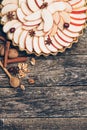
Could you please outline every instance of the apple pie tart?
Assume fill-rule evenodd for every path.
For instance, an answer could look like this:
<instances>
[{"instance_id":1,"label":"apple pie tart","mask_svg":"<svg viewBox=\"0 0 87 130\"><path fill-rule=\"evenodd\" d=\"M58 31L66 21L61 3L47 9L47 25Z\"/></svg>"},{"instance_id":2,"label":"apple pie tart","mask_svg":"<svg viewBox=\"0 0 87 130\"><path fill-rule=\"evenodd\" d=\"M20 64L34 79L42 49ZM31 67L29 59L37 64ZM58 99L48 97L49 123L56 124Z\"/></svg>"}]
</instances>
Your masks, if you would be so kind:
<instances>
[{"instance_id":1,"label":"apple pie tart","mask_svg":"<svg viewBox=\"0 0 87 130\"><path fill-rule=\"evenodd\" d=\"M3 24L3 30L7 35L10 40L12 40L13 45L19 46L20 50L26 50L29 54L36 53L34 54L39 55L43 54L46 55L53 54L57 54L58 52L62 52L67 48L69 48L73 45L71 44L77 41L84 28L85 26L86 28L87 13L87 9L86 0L3 0L1 4L2 4L1 15L1 24Z\"/></svg>"}]
</instances>

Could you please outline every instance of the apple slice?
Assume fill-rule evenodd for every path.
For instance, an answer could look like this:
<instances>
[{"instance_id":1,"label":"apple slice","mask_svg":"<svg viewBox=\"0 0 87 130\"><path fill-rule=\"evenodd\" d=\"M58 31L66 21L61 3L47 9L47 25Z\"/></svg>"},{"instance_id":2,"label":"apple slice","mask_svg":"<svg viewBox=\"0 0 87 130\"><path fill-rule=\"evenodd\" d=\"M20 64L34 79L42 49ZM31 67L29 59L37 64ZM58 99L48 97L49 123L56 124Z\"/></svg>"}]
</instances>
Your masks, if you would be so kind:
<instances>
[{"instance_id":1,"label":"apple slice","mask_svg":"<svg viewBox=\"0 0 87 130\"><path fill-rule=\"evenodd\" d=\"M42 19L38 19L35 21L36 20L32 21L24 22L23 24L27 26L36 26L41 23Z\"/></svg>"},{"instance_id":2,"label":"apple slice","mask_svg":"<svg viewBox=\"0 0 87 130\"><path fill-rule=\"evenodd\" d=\"M11 28L15 28L15 30L21 26L23 25L19 22L15 23ZM14 34L9 32L8 33L8 37L11 41L13 38Z\"/></svg>"},{"instance_id":3,"label":"apple slice","mask_svg":"<svg viewBox=\"0 0 87 130\"><path fill-rule=\"evenodd\" d=\"M49 44L46 44L46 46L50 52L56 53L58 50L53 44L53 43ZM45 41L47 41L47 38L49 37L45 37ZM50 39L51 39L51 38L50 37Z\"/></svg>"},{"instance_id":4,"label":"apple slice","mask_svg":"<svg viewBox=\"0 0 87 130\"><path fill-rule=\"evenodd\" d=\"M39 9L43 3L43 0L35 0L35 2L38 7Z\"/></svg>"},{"instance_id":5,"label":"apple slice","mask_svg":"<svg viewBox=\"0 0 87 130\"><path fill-rule=\"evenodd\" d=\"M56 34L58 27L56 24L53 24L53 26L51 30L50 36L54 36Z\"/></svg>"},{"instance_id":6,"label":"apple slice","mask_svg":"<svg viewBox=\"0 0 87 130\"><path fill-rule=\"evenodd\" d=\"M72 12L72 6L67 2L65 2L66 7L65 11L68 12Z\"/></svg>"},{"instance_id":7,"label":"apple slice","mask_svg":"<svg viewBox=\"0 0 87 130\"><path fill-rule=\"evenodd\" d=\"M87 17L85 13L75 14L71 13L70 16L71 18L79 20L86 19Z\"/></svg>"},{"instance_id":8,"label":"apple slice","mask_svg":"<svg viewBox=\"0 0 87 130\"><path fill-rule=\"evenodd\" d=\"M79 8L85 5L86 1L85 3L85 0L81 0L78 4L74 5L73 4L73 8Z\"/></svg>"},{"instance_id":9,"label":"apple slice","mask_svg":"<svg viewBox=\"0 0 87 130\"><path fill-rule=\"evenodd\" d=\"M19 44L19 40L20 34L21 34L23 30L22 31L22 26L18 28L17 28L14 33L14 40L15 44Z\"/></svg>"},{"instance_id":10,"label":"apple slice","mask_svg":"<svg viewBox=\"0 0 87 130\"><path fill-rule=\"evenodd\" d=\"M44 23L43 20L37 28L38 31L43 30L44 26Z\"/></svg>"},{"instance_id":11,"label":"apple slice","mask_svg":"<svg viewBox=\"0 0 87 130\"><path fill-rule=\"evenodd\" d=\"M16 28L15 29L21 26L22 26L22 22L21 24L18 20L12 27L12 28Z\"/></svg>"},{"instance_id":12,"label":"apple slice","mask_svg":"<svg viewBox=\"0 0 87 130\"><path fill-rule=\"evenodd\" d=\"M39 38L37 37L33 37L33 48L35 52L39 55L40 55L41 51L41 50L39 46Z\"/></svg>"},{"instance_id":13,"label":"apple slice","mask_svg":"<svg viewBox=\"0 0 87 130\"><path fill-rule=\"evenodd\" d=\"M75 5L76 5L82 1L83 0L71 0L69 1L70 5L74 6Z\"/></svg>"},{"instance_id":14,"label":"apple slice","mask_svg":"<svg viewBox=\"0 0 87 130\"><path fill-rule=\"evenodd\" d=\"M28 5L31 11L36 12L38 9L39 11L39 8L37 4L36 5L35 0L27 0Z\"/></svg>"},{"instance_id":15,"label":"apple slice","mask_svg":"<svg viewBox=\"0 0 87 130\"><path fill-rule=\"evenodd\" d=\"M48 32L44 33L46 37L47 36L50 35L50 34L52 30L51 28Z\"/></svg>"},{"instance_id":16,"label":"apple slice","mask_svg":"<svg viewBox=\"0 0 87 130\"><path fill-rule=\"evenodd\" d=\"M60 15L63 19L65 24L66 23L70 23L70 17L69 13L62 11L61 13L60 11Z\"/></svg>"},{"instance_id":17,"label":"apple slice","mask_svg":"<svg viewBox=\"0 0 87 130\"><path fill-rule=\"evenodd\" d=\"M56 34L54 35L56 36L54 36L57 42L61 45L65 47L67 47L71 44L67 42L66 42L60 38L58 33Z\"/></svg>"},{"instance_id":18,"label":"apple slice","mask_svg":"<svg viewBox=\"0 0 87 130\"><path fill-rule=\"evenodd\" d=\"M23 25L22 27L23 29L28 31L36 28L37 26L38 25L34 26L25 26Z\"/></svg>"},{"instance_id":19,"label":"apple slice","mask_svg":"<svg viewBox=\"0 0 87 130\"><path fill-rule=\"evenodd\" d=\"M73 9L72 13L74 14L85 13L86 13L87 8L85 7L80 7L82 8Z\"/></svg>"},{"instance_id":20,"label":"apple slice","mask_svg":"<svg viewBox=\"0 0 87 130\"><path fill-rule=\"evenodd\" d=\"M63 49L63 46L59 44L57 40L56 40L54 36L52 37L51 38L52 42L54 47L59 50Z\"/></svg>"},{"instance_id":21,"label":"apple slice","mask_svg":"<svg viewBox=\"0 0 87 130\"><path fill-rule=\"evenodd\" d=\"M47 48L45 44L44 37L39 37L39 46L42 52L46 54L49 54L50 52Z\"/></svg>"},{"instance_id":22,"label":"apple slice","mask_svg":"<svg viewBox=\"0 0 87 130\"><path fill-rule=\"evenodd\" d=\"M63 33L63 32L58 29L57 33L61 40L63 40L65 42L69 42L69 43L73 41L73 38L69 37Z\"/></svg>"},{"instance_id":23,"label":"apple slice","mask_svg":"<svg viewBox=\"0 0 87 130\"><path fill-rule=\"evenodd\" d=\"M7 13L12 11L16 11L18 7L16 4L8 4L2 8L1 13L3 15L7 14Z\"/></svg>"},{"instance_id":24,"label":"apple slice","mask_svg":"<svg viewBox=\"0 0 87 130\"><path fill-rule=\"evenodd\" d=\"M23 30L20 36L19 41L19 48L22 50L26 49L25 48L25 43L26 37L28 32L25 30Z\"/></svg>"},{"instance_id":25,"label":"apple slice","mask_svg":"<svg viewBox=\"0 0 87 130\"><path fill-rule=\"evenodd\" d=\"M75 38L73 37L78 37L79 35L78 31L77 33L75 32L70 32L69 30L65 29L63 31L64 34L70 37Z\"/></svg>"},{"instance_id":26,"label":"apple slice","mask_svg":"<svg viewBox=\"0 0 87 130\"><path fill-rule=\"evenodd\" d=\"M26 40L25 43L26 48L29 53L32 53L33 51L33 37L31 37L31 36L27 34Z\"/></svg>"},{"instance_id":27,"label":"apple slice","mask_svg":"<svg viewBox=\"0 0 87 130\"><path fill-rule=\"evenodd\" d=\"M85 24L86 20L84 19L80 20L76 20L71 18L71 23L74 25L80 26L84 24Z\"/></svg>"},{"instance_id":28,"label":"apple slice","mask_svg":"<svg viewBox=\"0 0 87 130\"><path fill-rule=\"evenodd\" d=\"M55 2L51 4L47 7L47 11L48 10L53 14L58 11L64 11L66 8L65 2Z\"/></svg>"},{"instance_id":29,"label":"apple slice","mask_svg":"<svg viewBox=\"0 0 87 130\"><path fill-rule=\"evenodd\" d=\"M13 40L14 36L14 33L12 33L8 32L7 35L10 40ZM14 28L15 28L15 30L21 26L21 23L16 23L16 24L11 27Z\"/></svg>"},{"instance_id":30,"label":"apple slice","mask_svg":"<svg viewBox=\"0 0 87 130\"><path fill-rule=\"evenodd\" d=\"M25 22L24 18L25 16L20 7L19 9L18 7L17 12L17 16L20 22L21 21L23 24Z\"/></svg>"},{"instance_id":31,"label":"apple slice","mask_svg":"<svg viewBox=\"0 0 87 130\"><path fill-rule=\"evenodd\" d=\"M4 6L8 4L12 4L10 3L14 4L18 4L18 0L3 0L1 4Z\"/></svg>"},{"instance_id":32,"label":"apple slice","mask_svg":"<svg viewBox=\"0 0 87 130\"><path fill-rule=\"evenodd\" d=\"M64 21L62 17L60 17L60 21L58 25L58 28L61 30L63 30Z\"/></svg>"},{"instance_id":33,"label":"apple slice","mask_svg":"<svg viewBox=\"0 0 87 130\"><path fill-rule=\"evenodd\" d=\"M26 3L24 2L22 2L20 7L24 14L26 15L30 15L32 13L29 9Z\"/></svg>"},{"instance_id":34,"label":"apple slice","mask_svg":"<svg viewBox=\"0 0 87 130\"><path fill-rule=\"evenodd\" d=\"M35 36L40 37L40 36L44 36L44 32L41 30L39 31L35 31Z\"/></svg>"},{"instance_id":35,"label":"apple slice","mask_svg":"<svg viewBox=\"0 0 87 130\"><path fill-rule=\"evenodd\" d=\"M43 9L42 12L42 18L44 22L44 32L47 32L52 28L53 24L53 19L52 15L47 9ZM50 21L50 22L49 23L49 21Z\"/></svg>"},{"instance_id":36,"label":"apple slice","mask_svg":"<svg viewBox=\"0 0 87 130\"><path fill-rule=\"evenodd\" d=\"M1 24L6 24L4 23L8 22L8 20L7 15L4 15L1 19Z\"/></svg>"},{"instance_id":37,"label":"apple slice","mask_svg":"<svg viewBox=\"0 0 87 130\"><path fill-rule=\"evenodd\" d=\"M77 26L70 24L69 28L68 29L69 31L74 32L80 32L83 28L82 24L81 26Z\"/></svg>"},{"instance_id":38,"label":"apple slice","mask_svg":"<svg viewBox=\"0 0 87 130\"><path fill-rule=\"evenodd\" d=\"M11 20L13 21L9 21L3 26L3 30L6 34L12 27L12 26L18 22L18 20Z\"/></svg>"},{"instance_id":39,"label":"apple slice","mask_svg":"<svg viewBox=\"0 0 87 130\"><path fill-rule=\"evenodd\" d=\"M56 24L58 24L60 20L60 17L58 12L55 12L53 15L53 19Z\"/></svg>"},{"instance_id":40,"label":"apple slice","mask_svg":"<svg viewBox=\"0 0 87 130\"><path fill-rule=\"evenodd\" d=\"M22 2L25 3L27 1L25 0L18 0L18 4L20 8Z\"/></svg>"},{"instance_id":41,"label":"apple slice","mask_svg":"<svg viewBox=\"0 0 87 130\"><path fill-rule=\"evenodd\" d=\"M10 40L12 40L14 35L13 33L8 32L7 35Z\"/></svg>"},{"instance_id":42,"label":"apple slice","mask_svg":"<svg viewBox=\"0 0 87 130\"><path fill-rule=\"evenodd\" d=\"M41 10L39 10L25 17L25 20L32 21L36 20L41 18Z\"/></svg>"}]
</instances>

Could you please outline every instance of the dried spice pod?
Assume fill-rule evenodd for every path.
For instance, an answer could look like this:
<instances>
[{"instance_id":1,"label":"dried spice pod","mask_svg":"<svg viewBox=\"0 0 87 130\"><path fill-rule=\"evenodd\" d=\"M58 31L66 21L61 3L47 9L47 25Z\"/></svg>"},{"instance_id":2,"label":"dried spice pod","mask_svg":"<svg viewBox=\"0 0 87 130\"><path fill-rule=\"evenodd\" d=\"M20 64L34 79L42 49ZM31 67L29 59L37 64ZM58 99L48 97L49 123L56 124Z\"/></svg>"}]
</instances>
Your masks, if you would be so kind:
<instances>
[{"instance_id":1,"label":"dried spice pod","mask_svg":"<svg viewBox=\"0 0 87 130\"><path fill-rule=\"evenodd\" d=\"M8 70L9 72L15 75L17 75L19 72L19 68L16 66L11 66L13 67L9 67Z\"/></svg>"}]
</instances>

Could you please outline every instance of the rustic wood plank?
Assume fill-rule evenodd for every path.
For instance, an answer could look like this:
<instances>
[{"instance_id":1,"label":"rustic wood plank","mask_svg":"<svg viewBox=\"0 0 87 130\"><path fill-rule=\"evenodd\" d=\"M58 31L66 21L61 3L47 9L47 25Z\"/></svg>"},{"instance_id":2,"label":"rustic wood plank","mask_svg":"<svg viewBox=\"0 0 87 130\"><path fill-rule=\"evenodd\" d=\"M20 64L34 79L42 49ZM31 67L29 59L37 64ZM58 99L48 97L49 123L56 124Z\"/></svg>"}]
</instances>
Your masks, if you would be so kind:
<instances>
[{"instance_id":1,"label":"rustic wood plank","mask_svg":"<svg viewBox=\"0 0 87 130\"><path fill-rule=\"evenodd\" d=\"M87 86L64 86L56 87L52 86L54 87L26 87L26 89L25 91L21 91L20 89L15 90L12 88L0 88L0 117L3 118L11 118L35 117L62 117L60 118L69 117L87 117Z\"/></svg>"},{"instance_id":2,"label":"rustic wood plank","mask_svg":"<svg viewBox=\"0 0 87 130\"><path fill-rule=\"evenodd\" d=\"M35 118L28 119L22 118L24 119L6 119L8 118L0 120L0 128L4 130L75 130L73 129L78 130L87 130L87 119L83 118L80 119L76 118L71 119L69 118L64 119L60 118L59 119L57 118L37 118L33 119Z\"/></svg>"},{"instance_id":3,"label":"rustic wood plank","mask_svg":"<svg viewBox=\"0 0 87 130\"><path fill-rule=\"evenodd\" d=\"M73 45L71 49L67 49L63 54L59 53L57 54L60 55L68 55L72 54L70 55L81 54L87 54L87 27L85 30L84 28L83 36L80 36L78 42L74 44ZM6 33L5 35L2 31L2 27L0 24L0 35L4 35L6 38Z\"/></svg>"},{"instance_id":4,"label":"rustic wood plank","mask_svg":"<svg viewBox=\"0 0 87 130\"><path fill-rule=\"evenodd\" d=\"M25 86L29 86L28 82L27 81L28 78L31 77L34 79L35 79L35 84L31 86L41 87L48 86L46 87L65 85L75 85L73 86L80 85L87 85L87 55L78 55L68 56L64 55L66 56L62 56L56 57L58 56L40 57L36 57L36 65L34 66L30 65L30 60L28 60L30 72L28 76L23 80L23 84L25 84ZM7 77L3 72L1 68L0 69L0 87L4 87L9 86L9 81ZM13 67L13 64L12 65Z\"/></svg>"}]
</instances>

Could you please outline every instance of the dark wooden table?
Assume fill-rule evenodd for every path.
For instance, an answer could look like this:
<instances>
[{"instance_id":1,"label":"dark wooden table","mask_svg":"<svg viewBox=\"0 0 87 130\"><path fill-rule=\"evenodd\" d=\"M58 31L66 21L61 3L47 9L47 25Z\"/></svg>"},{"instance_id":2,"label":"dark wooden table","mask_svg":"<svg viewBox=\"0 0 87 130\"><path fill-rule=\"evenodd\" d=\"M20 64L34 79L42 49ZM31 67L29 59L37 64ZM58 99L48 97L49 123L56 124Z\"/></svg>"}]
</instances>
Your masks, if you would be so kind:
<instances>
[{"instance_id":1,"label":"dark wooden table","mask_svg":"<svg viewBox=\"0 0 87 130\"><path fill-rule=\"evenodd\" d=\"M29 85L26 79L26 78L21 82L26 86L26 90L24 91L20 90L20 88L16 89L13 89L9 84L9 80L6 75L0 67L0 130L87 130L87 29L84 30L84 35L80 37L78 43L73 44L72 48L71 49L67 49L63 54L60 53L56 56L51 56L45 57L41 56L39 57L33 56L29 56L29 61L31 57L35 57L36 61L36 65L34 66L29 65L30 71L31 69L29 76L35 79L35 84L31 85Z\"/></svg>"}]
</instances>

